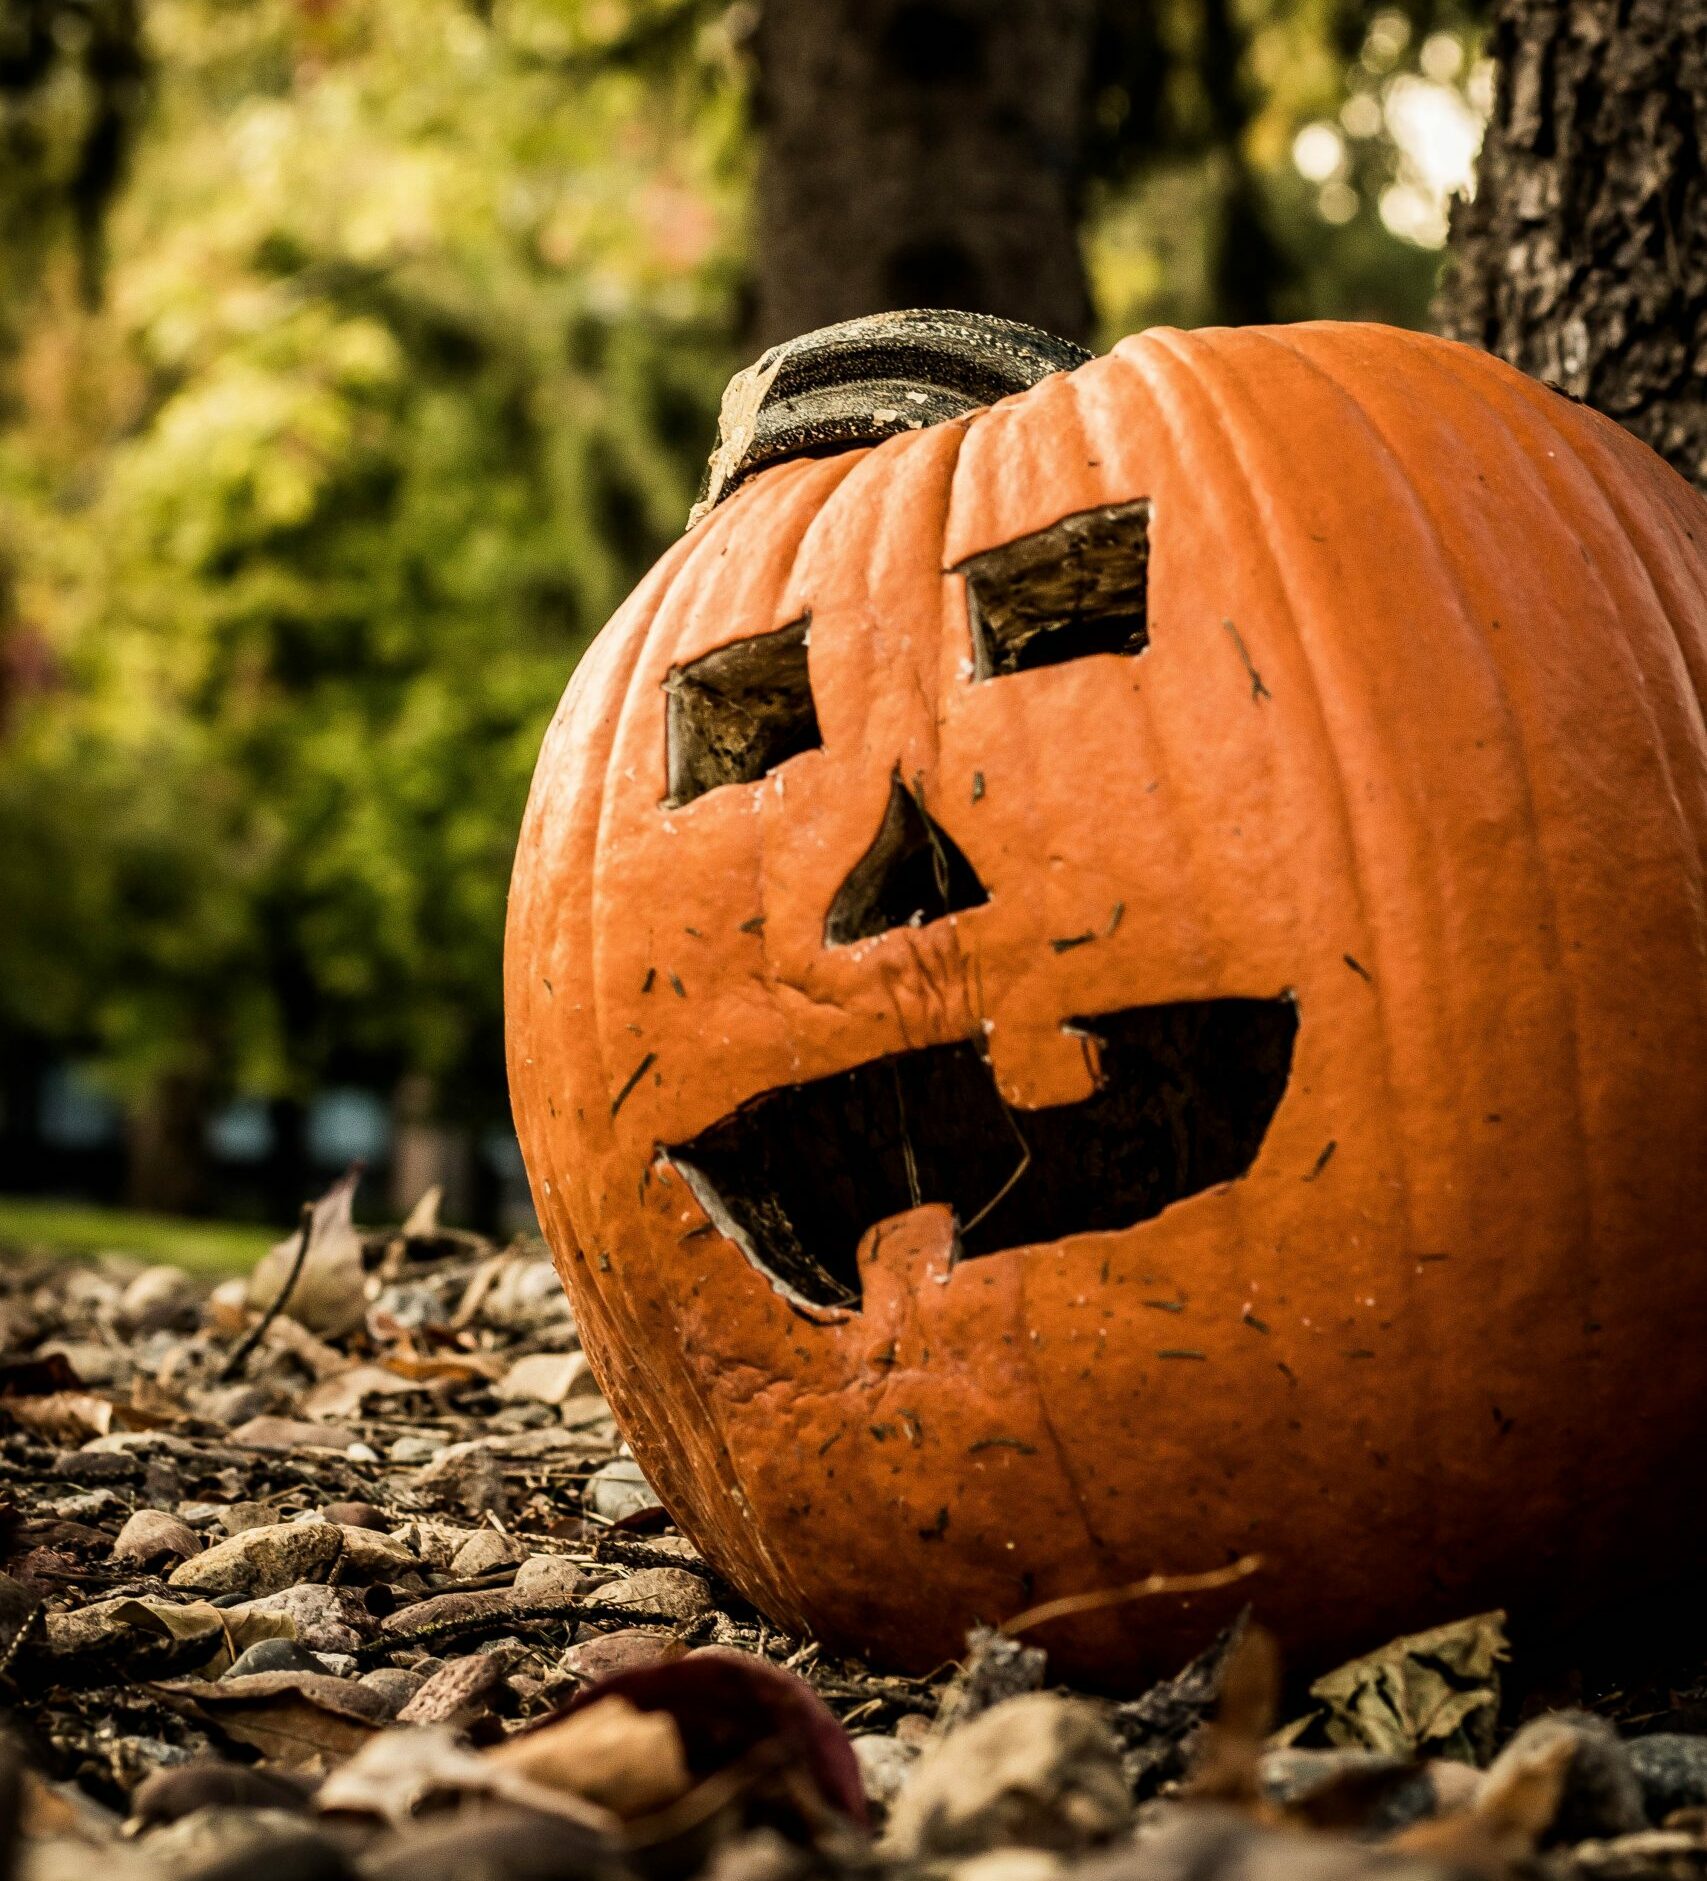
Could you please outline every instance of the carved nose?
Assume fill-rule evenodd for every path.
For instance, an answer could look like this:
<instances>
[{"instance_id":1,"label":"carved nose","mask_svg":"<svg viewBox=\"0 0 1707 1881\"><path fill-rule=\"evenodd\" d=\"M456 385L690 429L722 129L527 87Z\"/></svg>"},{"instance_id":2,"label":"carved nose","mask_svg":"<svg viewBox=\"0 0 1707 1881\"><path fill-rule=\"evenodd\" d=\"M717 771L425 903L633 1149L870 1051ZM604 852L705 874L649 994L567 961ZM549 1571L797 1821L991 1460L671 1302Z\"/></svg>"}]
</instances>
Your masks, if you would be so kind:
<instances>
[{"instance_id":1,"label":"carved nose","mask_svg":"<svg viewBox=\"0 0 1707 1881\"><path fill-rule=\"evenodd\" d=\"M844 945L901 927L917 927L988 902L989 893L969 859L939 822L928 813L916 792L904 785L897 766L884 816L874 840L848 873L832 902L825 922L826 945Z\"/></svg>"}]
</instances>

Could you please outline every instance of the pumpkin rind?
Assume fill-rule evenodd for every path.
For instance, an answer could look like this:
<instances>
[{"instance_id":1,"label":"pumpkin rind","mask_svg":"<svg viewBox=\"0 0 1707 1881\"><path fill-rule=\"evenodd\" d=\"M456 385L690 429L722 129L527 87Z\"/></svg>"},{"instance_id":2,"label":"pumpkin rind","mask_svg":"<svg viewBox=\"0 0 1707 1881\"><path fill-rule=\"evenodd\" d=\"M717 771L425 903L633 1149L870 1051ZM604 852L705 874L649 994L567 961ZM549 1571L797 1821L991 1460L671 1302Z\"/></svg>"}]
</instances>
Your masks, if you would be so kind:
<instances>
[{"instance_id":1,"label":"pumpkin rind","mask_svg":"<svg viewBox=\"0 0 1707 1881\"><path fill-rule=\"evenodd\" d=\"M1381 328L1325 325L1144 335L973 417L755 475L667 555L586 655L545 742L515 865L506 960L511 1092L536 1201L596 1371L638 1458L683 1529L753 1601L787 1625L918 1668L958 1650L965 1628L1049 1599L1261 1554L1260 1578L1223 1599L1156 1601L1054 1624L1039 1635L1062 1672L1118 1684L1175 1660L1245 1597L1305 1661L1493 1603L1540 1627L1651 1578L1702 1537L1690 1470L1707 1411L1707 867L1707 505L1622 430L1471 349ZM1250 1172L1134 1227L952 1263L947 1211L915 1210L867 1239L860 1311L803 1315L719 1233L656 1146L683 1142L760 1092L983 1029L1004 1096L1027 1107L1086 1095L1090 1075L1061 1018L1135 1003L1286 994L1300 1015L1290 1082ZM961 563L1077 511L1150 500L1149 649L973 681ZM712 649L805 617L821 744L763 778L665 808L664 677ZM880 822L898 767L976 867L988 904L846 947L825 946L824 912Z\"/></svg>"}]
</instances>

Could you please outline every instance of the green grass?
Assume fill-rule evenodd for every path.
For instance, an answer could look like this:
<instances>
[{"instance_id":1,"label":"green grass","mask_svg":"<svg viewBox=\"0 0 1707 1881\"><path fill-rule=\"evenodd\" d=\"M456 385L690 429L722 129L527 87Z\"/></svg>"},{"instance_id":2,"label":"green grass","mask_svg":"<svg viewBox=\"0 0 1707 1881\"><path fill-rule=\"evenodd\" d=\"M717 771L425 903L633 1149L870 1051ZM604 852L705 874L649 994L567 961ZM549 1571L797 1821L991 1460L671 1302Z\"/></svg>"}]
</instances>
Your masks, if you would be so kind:
<instances>
[{"instance_id":1,"label":"green grass","mask_svg":"<svg viewBox=\"0 0 1707 1881\"><path fill-rule=\"evenodd\" d=\"M246 1272L284 1231L245 1224L187 1220L56 1201L0 1196L0 1247L36 1254L123 1254L146 1262L169 1263L200 1274L216 1275Z\"/></svg>"}]
</instances>

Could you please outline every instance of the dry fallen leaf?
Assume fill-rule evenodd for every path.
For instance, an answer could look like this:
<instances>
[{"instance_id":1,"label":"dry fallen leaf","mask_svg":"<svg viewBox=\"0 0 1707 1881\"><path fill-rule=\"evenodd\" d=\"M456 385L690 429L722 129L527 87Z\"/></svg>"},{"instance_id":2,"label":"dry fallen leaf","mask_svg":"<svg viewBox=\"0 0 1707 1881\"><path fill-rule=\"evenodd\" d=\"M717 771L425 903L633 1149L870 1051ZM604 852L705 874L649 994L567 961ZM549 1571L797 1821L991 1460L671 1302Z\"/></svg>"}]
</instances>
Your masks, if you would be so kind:
<instances>
[{"instance_id":1,"label":"dry fallen leaf","mask_svg":"<svg viewBox=\"0 0 1707 1881\"><path fill-rule=\"evenodd\" d=\"M177 1680L149 1688L163 1702L203 1723L224 1738L257 1749L270 1761L292 1768L334 1762L354 1753L389 1720L389 1708L379 1694L361 1685L319 1673L280 1671L224 1679L212 1684L194 1680Z\"/></svg>"},{"instance_id":2,"label":"dry fallen leaf","mask_svg":"<svg viewBox=\"0 0 1707 1881\"><path fill-rule=\"evenodd\" d=\"M643 1712L616 1694L563 1716L539 1730L524 1733L486 1752L486 1756L544 1787L568 1791L607 1808L626 1820L658 1810L685 1794L692 1785L679 1730L665 1711Z\"/></svg>"},{"instance_id":3,"label":"dry fallen leaf","mask_svg":"<svg viewBox=\"0 0 1707 1881\"><path fill-rule=\"evenodd\" d=\"M360 1171L353 1171L335 1182L313 1206L309 1252L281 1311L313 1332L335 1338L360 1324L366 1308L362 1237L353 1224L353 1202ZM298 1233L293 1233L269 1249L251 1275L247 1296L249 1307L262 1312L273 1306L288 1283L298 1252Z\"/></svg>"},{"instance_id":4,"label":"dry fallen leaf","mask_svg":"<svg viewBox=\"0 0 1707 1881\"><path fill-rule=\"evenodd\" d=\"M1313 1683L1309 1691L1326 1706L1325 1731L1330 1743L1398 1756L1445 1755L1476 1763L1486 1762L1498 1714L1500 1689L1498 1666L1508 1655L1503 1612L1495 1611L1397 1639L1375 1652L1350 1662Z\"/></svg>"}]
</instances>

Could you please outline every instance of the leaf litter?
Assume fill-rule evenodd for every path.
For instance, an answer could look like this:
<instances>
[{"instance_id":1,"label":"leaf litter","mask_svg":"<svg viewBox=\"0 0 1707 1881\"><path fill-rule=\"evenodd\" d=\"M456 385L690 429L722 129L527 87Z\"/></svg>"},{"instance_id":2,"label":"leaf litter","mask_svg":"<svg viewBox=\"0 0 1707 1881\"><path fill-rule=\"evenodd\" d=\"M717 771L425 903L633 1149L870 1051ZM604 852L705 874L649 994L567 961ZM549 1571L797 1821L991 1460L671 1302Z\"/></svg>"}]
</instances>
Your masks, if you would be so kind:
<instances>
[{"instance_id":1,"label":"leaf litter","mask_svg":"<svg viewBox=\"0 0 1707 1881\"><path fill-rule=\"evenodd\" d=\"M280 1881L1319 1881L1707 1881L1707 1654L1631 1677L1584 1659L1514 1672L1501 1614L1485 1613L1398 1639L1288 1694L1276 1644L1245 1616L1178 1675L1117 1701L1061 1689L1024 1624L974 1630L961 1661L924 1680L888 1676L767 1624L673 1531L600 1398L554 1269L537 1241L502 1246L440 1225L432 1196L398 1229L360 1230L349 1180L337 1184L248 1278L209 1288L173 1268L0 1258L0 1869L22 1881L219 1881L265 1867ZM1097 1599L1143 1598L1144 1583Z\"/></svg>"}]
</instances>

